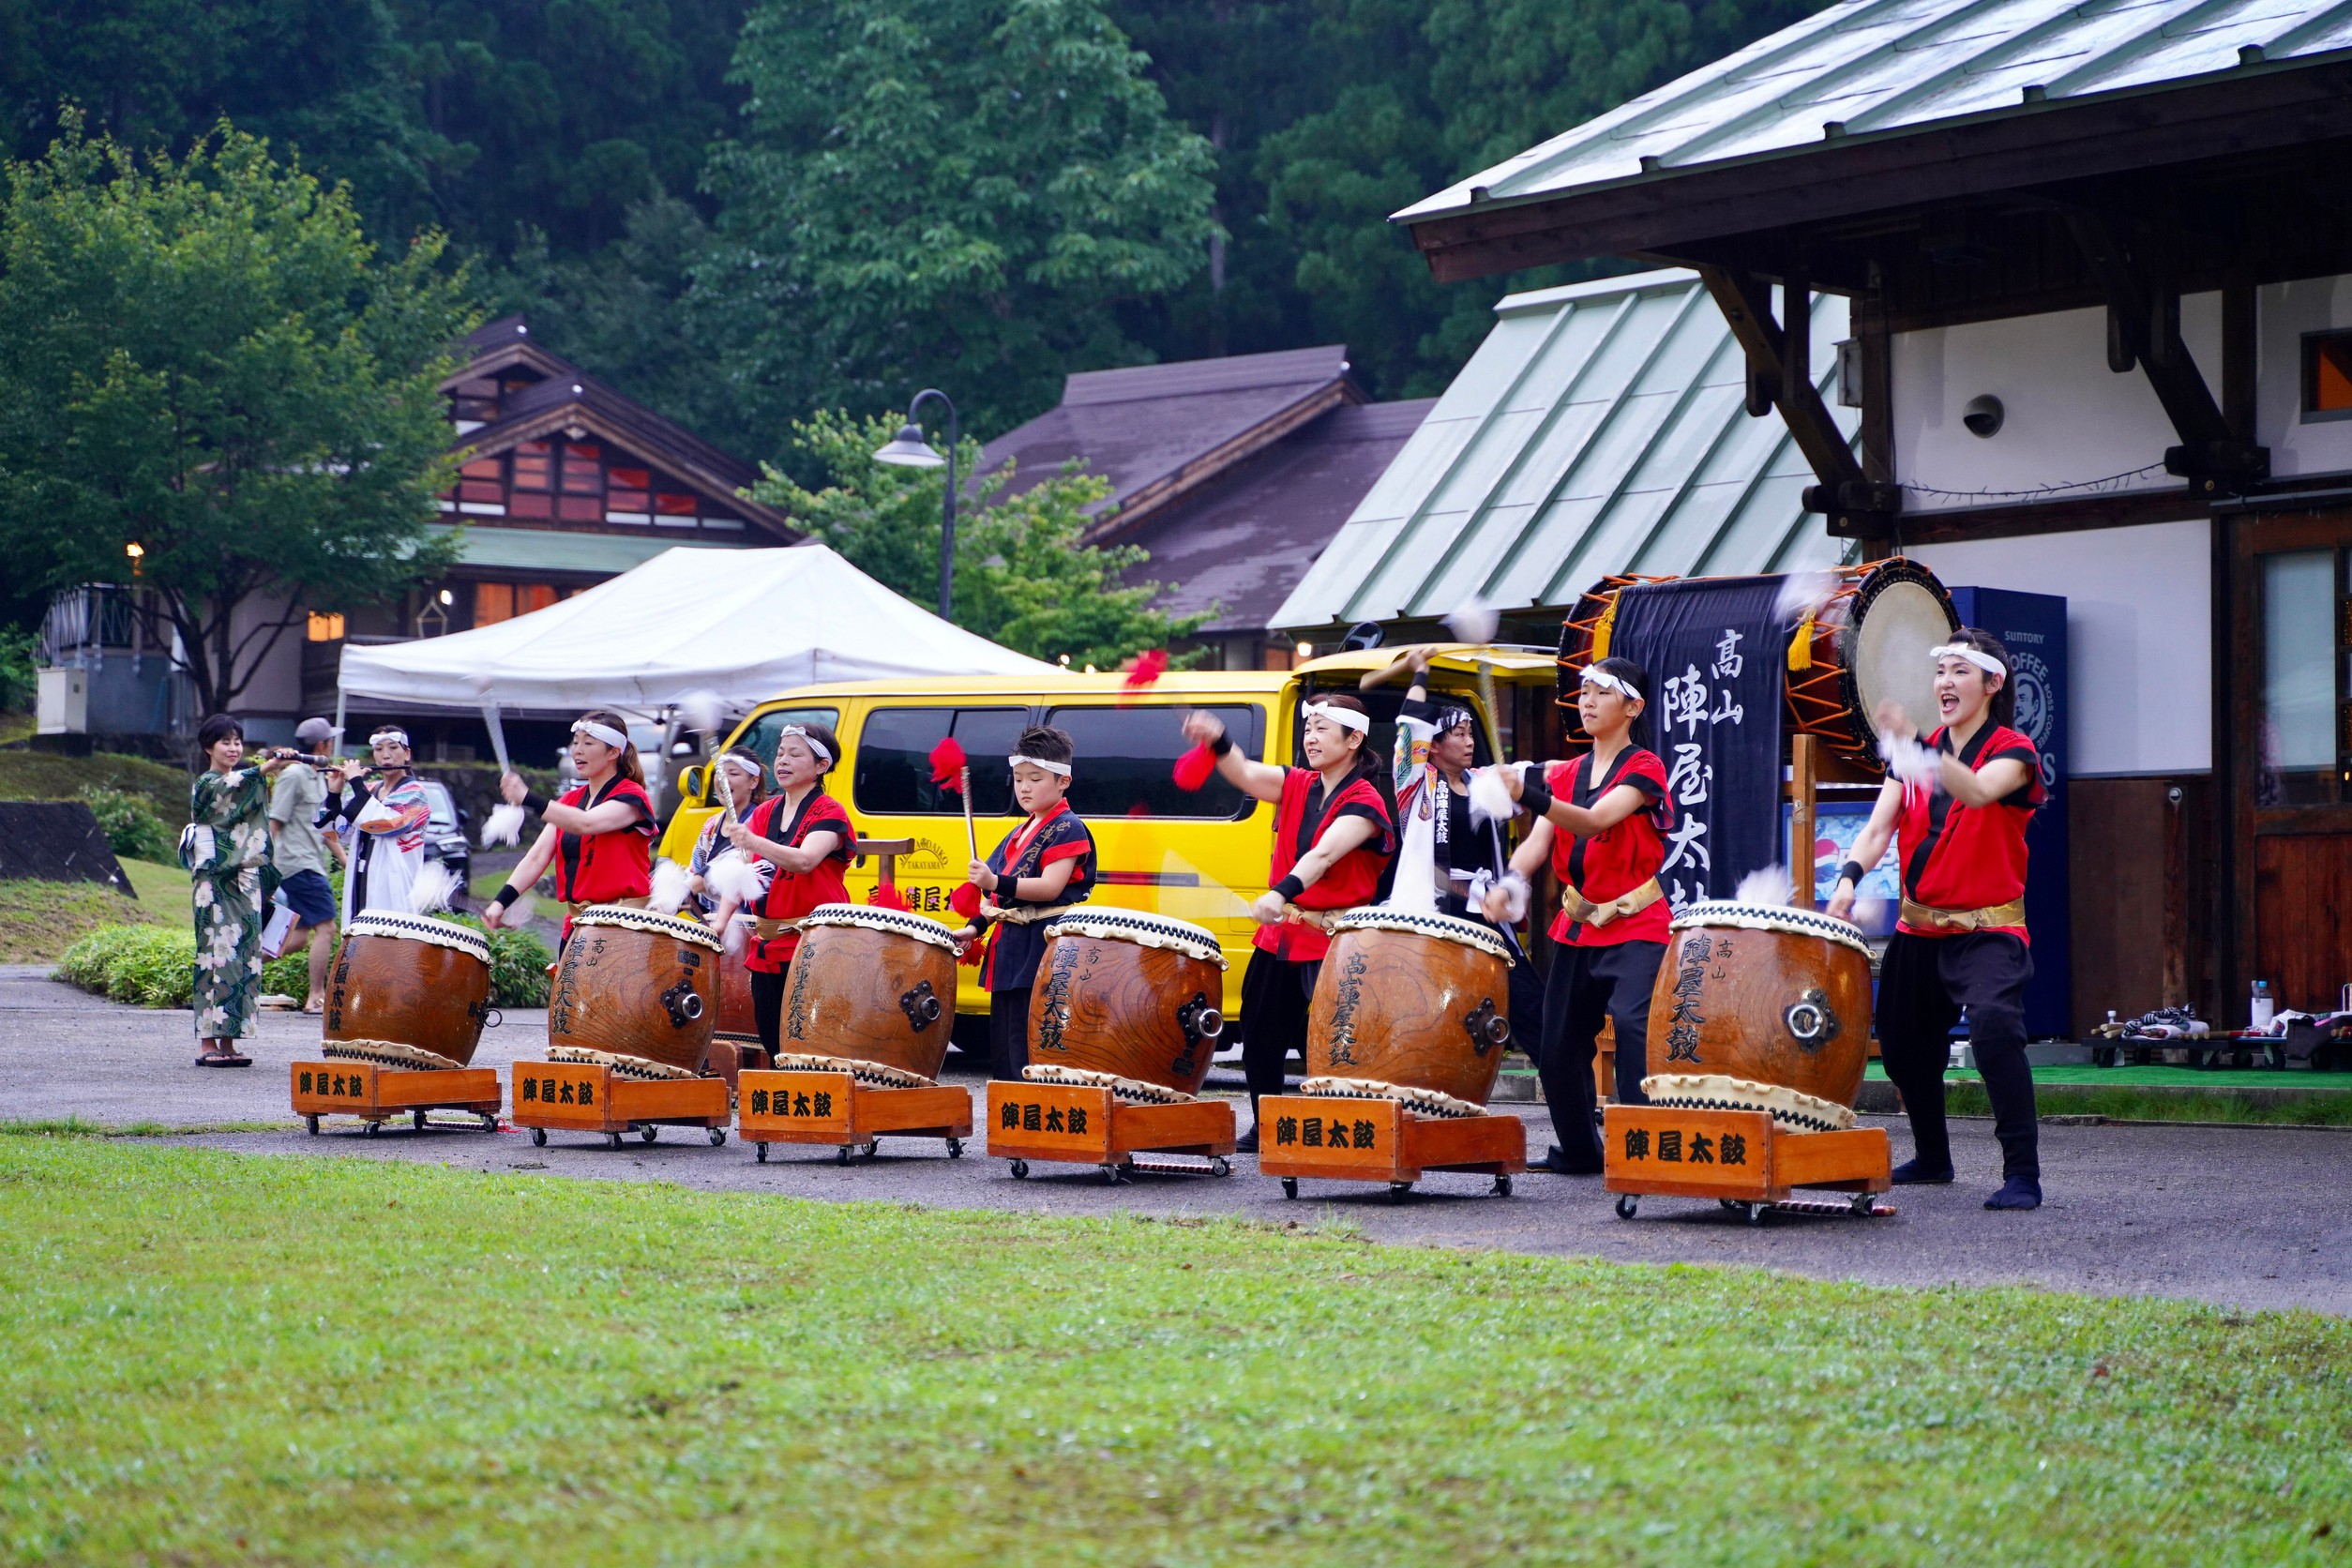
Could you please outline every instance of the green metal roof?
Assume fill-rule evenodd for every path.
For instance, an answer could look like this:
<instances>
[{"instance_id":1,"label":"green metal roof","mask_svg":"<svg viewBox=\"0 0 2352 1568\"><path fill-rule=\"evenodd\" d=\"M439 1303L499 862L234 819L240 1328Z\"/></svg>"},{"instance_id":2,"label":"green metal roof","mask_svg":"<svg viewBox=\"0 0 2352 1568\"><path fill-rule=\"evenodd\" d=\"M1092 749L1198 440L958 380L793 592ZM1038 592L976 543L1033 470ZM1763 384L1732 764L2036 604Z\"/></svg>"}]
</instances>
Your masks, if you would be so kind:
<instances>
[{"instance_id":1,"label":"green metal roof","mask_svg":"<svg viewBox=\"0 0 2352 1568\"><path fill-rule=\"evenodd\" d=\"M1568 607L1591 584L1610 573L1731 574L1817 567L1838 563L1844 549L1799 502L1813 477L1779 417L1745 415L1745 361L1720 312L1691 271L1668 270L1512 295L1500 302L1491 333L1274 616L1274 626L1293 632L1364 621L1441 617L1480 599L1502 611ZM1816 295L1813 354L1825 400L1834 403L1834 345L1848 330L1846 300ZM1859 410L1832 408L1850 441L1859 430Z\"/></svg>"},{"instance_id":2,"label":"green metal roof","mask_svg":"<svg viewBox=\"0 0 2352 1568\"><path fill-rule=\"evenodd\" d=\"M1843 0L1792 25L1448 188L1395 215L1409 223L1459 213L1480 204L1525 201L1601 187L1661 181L1696 168L1803 153L1834 139L1909 132L1955 122L2042 113L2073 99L2160 92L2197 82L2309 66L2352 47L2352 2L2326 0Z\"/></svg>"},{"instance_id":3,"label":"green metal roof","mask_svg":"<svg viewBox=\"0 0 2352 1568\"><path fill-rule=\"evenodd\" d=\"M678 545L727 549L774 545L767 536L722 539L696 531L648 528L641 535L593 534L477 526L467 526L461 543L461 564L467 566L619 575ZM448 533L450 524L430 524L437 534Z\"/></svg>"}]
</instances>

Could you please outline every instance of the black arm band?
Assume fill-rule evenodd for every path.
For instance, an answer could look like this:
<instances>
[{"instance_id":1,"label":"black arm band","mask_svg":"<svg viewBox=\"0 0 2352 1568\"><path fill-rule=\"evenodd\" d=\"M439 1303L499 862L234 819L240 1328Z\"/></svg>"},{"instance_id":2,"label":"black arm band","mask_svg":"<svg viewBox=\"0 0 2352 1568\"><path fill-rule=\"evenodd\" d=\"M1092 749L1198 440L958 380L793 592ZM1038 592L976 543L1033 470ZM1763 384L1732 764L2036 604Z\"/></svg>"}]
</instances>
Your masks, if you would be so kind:
<instances>
[{"instance_id":1,"label":"black arm band","mask_svg":"<svg viewBox=\"0 0 2352 1568\"><path fill-rule=\"evenodd\" d=\"M1851 882L1858 888L1865 873L1865 868L1857 861L1849 859L1841 866L1839 875L1841 879Z\"/></svg>"},{"instance_id":2,"label":"black arm band","mask_svg":"<svg viewBox=\"0 0 2352 1568\"><path fill-rule=\"evenodd\" d=\"M513 907L520 897L520 893L510 882L502 886L491 901L504 909Z\"/></svg>"},{"instance_id":3,"label":"black arm band","mask_svg":"<svg viewBox=\"0 0 2352 1568\"><path fill-rule=\"evenodd\" d=\"M527 790L522 807L527 816L535 818L543 816L547 808L552 802L535 792Z\"/></svg>"},{"instance_id":4,"label":"black arm band","mask_svg":"<svg viewBox=\"0 0 2352 1568\"><path fill-rule=\"evenodd\" d=\"M1272 891L1281 896L1286 902L1294 902L1304 891L1306 884L1295 874L1289 874L1273 885Z\"/></svg>"},{"instance_id":5,"label":"black arm band","mask_svg":"<svg viewBox=\"0 0 2352 1568\"><path fill-rule=\"evenodd\" d=\"M1538 819L1543 818L1554 801L1554 795L1548 785L1536 771L1531 770L1523 777L1520 806Z\"/></svg>"},{"instance_id":6,"label":"black arm band","mask_svg":"<svg viewBox=\"0 0 2352 1568\"><path fill-rule=\"evenodd\" d=\"M1210 746L1213 755L1221 758L1232 749L1233 744L1229 734L1221 733Z\"/></svg>"}]
</instances>

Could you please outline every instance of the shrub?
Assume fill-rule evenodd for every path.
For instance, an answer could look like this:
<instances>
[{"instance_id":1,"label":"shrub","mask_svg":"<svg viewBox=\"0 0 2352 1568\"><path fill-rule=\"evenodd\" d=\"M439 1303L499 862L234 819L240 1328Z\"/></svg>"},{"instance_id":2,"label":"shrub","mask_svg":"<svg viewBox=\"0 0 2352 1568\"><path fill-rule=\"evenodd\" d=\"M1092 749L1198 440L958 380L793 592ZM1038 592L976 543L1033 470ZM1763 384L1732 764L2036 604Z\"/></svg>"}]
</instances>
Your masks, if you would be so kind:
<instances>
[{"instance_id":1,"label":"shrub","mask_svg":"<svg viewBox=\"0 0 2352 1568\"><path fill-rule=\"evenodd\" d=\"M176 846L172 835L142 794L101 785L85 785L80 792L82 799L86 802L116 856L169 864L176 861Z\"/></svg>"},{"instance_id":2,"label":"shrub","mask_svg":"<svg viewBox=\"0 0 2352 1568\"><path fill-rule=\"evenodd\" d=\"M546 1006L551 984L546 969L555 956L540 938L527 930L503 929L490 933L477 916L467 913L449 913L439 916L487 935L491 952L491 1003L500 1007L537 1008Z\"/></svg>"},{"instance_id":3,"label":"shrub","mask_svg":"<svg viewBox=\"0 0 2352 1568\"><path fill-rule=\"evenodd\" d=\"M25 712L34 708L38 686L35 634L27 629L17 627L0 627L0 712Z\"/></svg>"},{"instance_id":4,"label":"shrub","mask_svg":"<svg viewBox=\"0 0 2352 1568\"><path fill-rule=\"evenodd\" d=\"M114 926L96 930L74 943L59 960L56 977L117 1002L157 1008L189 1006L192 995L195 940L191 929L178 927Z\"/></svg>"}]
</instances>

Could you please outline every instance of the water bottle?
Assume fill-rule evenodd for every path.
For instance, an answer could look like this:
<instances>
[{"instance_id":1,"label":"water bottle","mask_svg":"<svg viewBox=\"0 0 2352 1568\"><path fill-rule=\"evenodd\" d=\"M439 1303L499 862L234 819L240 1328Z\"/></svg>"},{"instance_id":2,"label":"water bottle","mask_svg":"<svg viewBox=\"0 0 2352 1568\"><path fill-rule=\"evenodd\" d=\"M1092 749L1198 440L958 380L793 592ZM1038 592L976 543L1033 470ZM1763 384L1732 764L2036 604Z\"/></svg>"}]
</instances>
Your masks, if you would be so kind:
<instances>
[{"instance_id":1,"label":"water bottle","mask_svg":"<svg viewBox=\"0 0 2352 1568\"><path fill-rule=\"evenodd\" d=\"M2257 1032L2267 1032L2272 1024L2275 1014L2275 1003L2266 980L2257 979L2254 982L2251 1002L2251 1027Z\"/></svg>"}]
</instances>

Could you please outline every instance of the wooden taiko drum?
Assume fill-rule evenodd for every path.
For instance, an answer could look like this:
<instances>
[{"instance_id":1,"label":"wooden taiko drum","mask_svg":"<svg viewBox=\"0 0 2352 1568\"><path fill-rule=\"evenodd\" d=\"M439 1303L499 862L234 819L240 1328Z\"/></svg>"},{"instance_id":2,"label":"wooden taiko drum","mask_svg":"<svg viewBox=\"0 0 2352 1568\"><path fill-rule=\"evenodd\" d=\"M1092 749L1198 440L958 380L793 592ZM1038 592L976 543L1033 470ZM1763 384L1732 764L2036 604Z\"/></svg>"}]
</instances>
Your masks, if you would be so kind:
<instances>
[{"instance_id":1,"label":"wooden taiko drum","mask_svg":"<svg viewBox=\"0 0 2352 1568\"><path fill-rule=\"evenodd\" d=\"M946 927L910 912L855 904L827 904L807 916L790 970L778 1046L784 1055L819 1055L879 1064L936 1080L948 1048L957 992L957 962L953 940Z\"/></svg>"},{"instance_id":2,"label":"wooden taiko drum","mask_svg":"<svg viewBox=\"0 0 2352 1568\"><path fill-rule=\"evenodd\" d=\"M1309 1078L1342 1078L1429 1091L1483 1108L1491 1093L1512 1030L1508 1014L1508 950L1492 927L1443 915L1409 913L1375 908L1359 910L1339 917L1311 1000L1305 1063Z\"/></svg>"},{"instance_id":3,"label":"wooden taiko drum","mask_svg":"<svg viewBox=\"0 0 2352 1568\"><path fill-rule=\"evenodd\" d=\"M343 930L342 944L330 970L324 1006L324 1039L328 1042L391 1043L460 1067L470 1064L490 1012L490 957L486 938L467 927L429 917L384 911L357 913ZM411 1064L434 1067L440 1063L419 1058Z\"/></svg>"},{"instance_id":4,"label":"wooden taiko drum","mask_svg":"<svg viewBox=\"0 0 2352 1568\"><path fill-rule=\"evenodd\" d=\"M1791 907L1710 901L1692 905L1675 919L1651 1002L1647 1066L1653 1079L1723 1079L1792 1093L1814 1104L1788 1101L1786 1095L1742 1100L1805 1129L1847 1124L1863 1075L1871 1026L1870 955L1858 927L1824 914ZM1649 1092L1664 1104L1744 1096L1746 1092L1671 1084L1666 1093Z\"/></svg>"},{"instance_id":5,"label":"wooden taiko drum","mask_svg":"<svg viewBox=\"0 0 2352 1568\"><path fill-rule=\"evenodd\" d=\"M1077 908L1048 927L1029 1018L1030 1065L1099 1072L1190 1095L1199 1093L1224 1025L1220 1010L1226 962L1214 933L1189 922L1131 910Z\"/></svg>"},{"instance_id":6,"label":"wooden taiko drum","mask_svg":"<svg viewBox=\"0 0 2352 1568\"><path fill-rule=\"evenodd\" d=\"M548 1003L550 1045L649 1061L682 1073L701 1074L716 1020L721 951L716 937L697 922L625 906L591 906L574 918Z\"/></svg>"}]
</instances>

